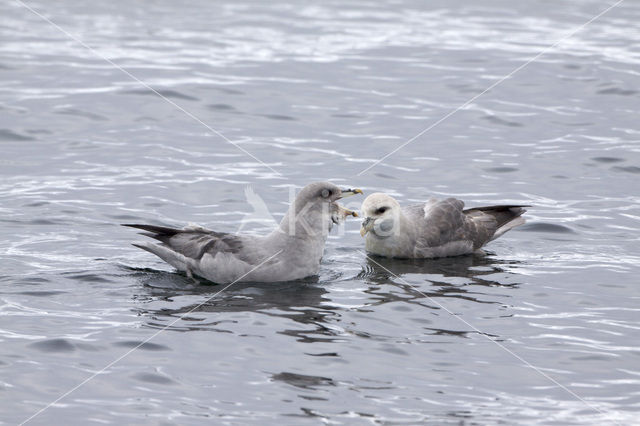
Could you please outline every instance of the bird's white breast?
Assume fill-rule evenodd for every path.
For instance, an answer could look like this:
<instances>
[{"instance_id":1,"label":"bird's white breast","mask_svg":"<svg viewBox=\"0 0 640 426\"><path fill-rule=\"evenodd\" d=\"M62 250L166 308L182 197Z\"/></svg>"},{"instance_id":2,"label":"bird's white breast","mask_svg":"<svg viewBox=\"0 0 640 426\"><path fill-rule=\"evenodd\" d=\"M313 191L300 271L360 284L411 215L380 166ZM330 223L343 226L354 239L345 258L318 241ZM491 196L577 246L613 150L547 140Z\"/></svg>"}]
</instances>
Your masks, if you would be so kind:
<instances>
[{"instance_id":1,"label":"bird's white breast","mask_svg":"<svg viewBox=\"0 0 640 426\"><path fill-rule=\"evenodd\" d=\"M384 238L378 238L375 234L371 233L366 236L365 247L368 252L387 257L408 257L412 256L407 251L407 247L412 247L414 246L402 238L398 238L398 236L394 235Z\"/></svg>"}]
</instances>

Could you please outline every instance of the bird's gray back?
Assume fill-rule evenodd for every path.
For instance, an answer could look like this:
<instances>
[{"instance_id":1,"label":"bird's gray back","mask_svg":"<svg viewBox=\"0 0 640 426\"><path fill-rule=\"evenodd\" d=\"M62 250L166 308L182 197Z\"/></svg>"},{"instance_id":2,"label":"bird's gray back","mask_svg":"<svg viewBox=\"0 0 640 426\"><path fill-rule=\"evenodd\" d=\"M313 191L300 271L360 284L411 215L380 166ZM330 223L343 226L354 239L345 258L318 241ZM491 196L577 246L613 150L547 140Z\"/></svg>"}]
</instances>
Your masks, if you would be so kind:
<instances>
[{"instance_id":1,"label":"bird's gray back","mask_svg":"<svg viewBox=\"0 0 640 426\"><path fill-rule=\"evenodd\" d=\"M464 211L464 202L454 198L448 198L443 200L432 199L425 203L407 206L402 209L403 214L415 228L416 242L416 250L420 251L445 246L451 243L465 244L473 249L477 249L490 240L497 227L495 219L488 215L484 215L476 217L467 215Z\"/></svg>"},{"instance_id":2,"label":"bird's gray back","mask_svg":"<svg viewBox=\"0 0 640 426\"><path fill-rule=\"evenodd\" d=\"M430 247L434 247L442 245L455 240L461 236L460 232L464 227L465 218L462 212L464 205L462 201L451 198L443 200L432 199L425 203L407 206L402 209L404 215L416 227L418 243Z\"/></svg>"}]
</instances>

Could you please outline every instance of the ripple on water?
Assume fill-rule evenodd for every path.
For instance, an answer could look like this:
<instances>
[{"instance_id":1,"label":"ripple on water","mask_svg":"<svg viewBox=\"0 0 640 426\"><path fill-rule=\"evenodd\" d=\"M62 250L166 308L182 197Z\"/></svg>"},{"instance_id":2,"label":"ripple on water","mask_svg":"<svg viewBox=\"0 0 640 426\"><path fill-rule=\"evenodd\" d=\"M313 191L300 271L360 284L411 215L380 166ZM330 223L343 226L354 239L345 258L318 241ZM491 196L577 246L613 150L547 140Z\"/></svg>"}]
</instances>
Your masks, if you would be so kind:
<instances>
[{"instance_id":1,"label":"ripple on water","mask_svg":"<svg viewBox=\"0 0 640 426\"><path fill-rule=\"evenodd\" d=\"M499 167L495 167L487 168L483 169L486 171L500 173L508 173L517 172L518 170L517 168L511 167L501 166Z\"/></svg>"},{"instance_id":2,"label":"ripple on water","mask_svg":"<svg viewBox=\"0 0 640 426\"><path fill-rule=\"evenodd\" d=\"M287 121L293 121L297 120L293 117L285 115L273 114L264 114L259 116L274 120Z\"/></svg>"},{"instance_id":3,"label":"ripple on water","mask_svg":"<svg viewBox=\"0 0 640 426\"><path fill-rule=\"evenodd\" d=\"M25 291L16 293L17 294L32 296L39 297L47 297L69 293L65 291Z\"/></svg>"},{"instance_id":4,"label":"ripple on water","mask_svg":"<svg viewBox=\"0 0 640 426\"><path fill-rule=\"evenodd\" d=\"M625 166L627 167L619 166L613 166L612 170L629 173L636 174L640 174L640 167L636 166Z\"/></svg>"},{"instance_id":5,"label":"ripple on water","mask_svg":"<svg viewBox=\"0 0 640 426\"><path fill-rule=\"evenodd\" d=\"M212 110L221 111L232 111L236 109L232 106L227 104L209 104L211 105L207 105L207 108Z\"/></svg>"},{"instance_id":6,"label":"ripple on water","mask_svg":"<svg viewBox=\"0 0 640 426\"><path fill-rule=\"evenodd\" d=\"M169 98L184 100L193 101L199 101L200 99L183 93L175 90L167 89L160 89L153 91L144 89L146 90L130 90L119 92L124 95L131 95L154 96L158 96L157 93L158 93L164 97Z\"/></svg>"},{"instance_id":7,"label":"ripple on water","mask_svg":"<svg viewBox=\"0 0 640 426\"><path fill-rule=\"evenodd\" d=\"M336 386L335 382L332 378L318 376L306 375L289 372L282 372L277 374L273 374L271 378L277 381L281 381L298 388L309 389L320 386Z\"/></svg>"},{"instance_id":8,"label":"ripple on water","mask_svg":"<svg viewBox=\"0 0 640 426\"><path fill-rule=\"evenodd\" d=\"M603 89L602 89L596 92L599 94L607 94L616 95L629 96L634 95L638 93L638 91L629 89L624 89L616 87L611 88Z\"/></svg>"},{"instance_id":9,"label":"ripple on water","mask_svg":"<svg viewBox=\"0 0 640 426\"><path fill-rule=\"evenodd\" d=\"M531 232L551 233L572 234L576 234L576 231L564 225L552 223L538 222L534 223L526 223L525 225L518 227L518 231Z\"/></svg>"},{"instance_id":10,"label":"ripple on water","mask_svg":"<svg viewBox=\"0 0 640 426\"><path fill-rule=\"evenodd\" d=\"M544 423L614 423L590 416L580 401L573 402L505 352L455 319L461 316L582 395L586 400L618 413L638 408L637 380L637 310L632 311L638 261L635 234L639 216L633 182L639 172L634 121L639 34L629 31L640 9L631 2L601 18L594 30L575 33L574 40L535 65L540 72L523 73L452 117L363 176L370 190L418 192L469 193L472 200L529 199L538 206L529 223L488 246L499 254L418 261L364 259L356 222L345 235L330 239L316 283L236 284L210 300L222 286L198 285L181 274L113 266L119 262L171 268L129 247L132 236L111 225L146 218L160 223L218 220L229 230L238 224L243 185L252 184L267 192L287 184L332 177L349 184L370 158L386 154L517 66L515 59L533 56L588 13L598 2L560 2L554 11L499 0L490 8L448 5L434 9L425 3L349 5L321 2L299 7L283 3L272 9L232 3L198 3L196 8L121 7L115 20L112 6L96 2L78 12L73 2L55 2L70 31L81 35L89 27L95 46L119 46L113 54L161 92L284 174L263 173L246 155L218 138L204 137L205 129L110 67L36 20L29 20L31 40L19 34L29 11L0 5L5 24L0 33L10 40L0 48L0 62L16 68L6 73L0 144L6 152L0 163L0 233L19 248L0 257L18 266L1 270L3 331L0 389L6 406L25 418L37 402L45 404L58 397L63 375L73 387L77 377L138 347L139 353L49 411L42 423L88 418L105 424L168 421L191 423L214 418L236 423L276 422L293 411L302 417L283 422L370 423ZM568 315L607 302L612 306L597 317ZM537 315L550 331L540 331L518 309ZM154 331L173 324L161 340L145 341ZM504 103L499 112L480 108L494 101ZM270 208L286 200L276 196L266 201ZM448 314L425 295L451 310Z\"/></svg>"},{"instance_id":11,"label":"ripple on water","mask_svg":"<svg viewBox=\"0 0 640 426\"><path fill-rule=\"evenodd\" d=\"M27 224L36 225L67 225L71 223L69 220L55 219L45 219L40 218L36 219L33 219L26 222Z\"/></svg>"},{"instance_id":12,"label":"ripple on water","mask_svg":"<svg viewBox=\"0 0 640 426\"><path fill-rule=\"evenodd\" d=\"M30 276L28 277L24 277L18 280L17 283L22 284L33 285L37 285L46 283L50 283L48 282L52 281L46 278L34 276Z\"/></svg>"},{"instance_id":13,"label":"ripple on water","mask_svg":"<svg viewBox=\"0 0 640 426\"><path fill-rule=\"evenodd\" d=\"M489 121L492 123L506 126L511 127L522 127L523 125L522 123L511 121L506 120L493 115L489 115L487 116L483 116L482 119Z\"/></svg>"},{"instance_id":14,"label":"ripple on water","mask_svg":"<svg viewBox=\"0 0 640 426\"><path fill-rule=\"evenodd\" d=\"M67 353L72 352L76 350L76 346L68 341L67 339L61 338L54 338L29 344L29 346L43 352L52 353Z\"/></svg>"},{"instance_id":15,"label":"ripple on water","mask_svg":"<svg viewBox=\"0 0 640 426\"><path fill-rule=\"evenodd\" d=\"M113 343L114 346L124 347L131 348L136 348L141 350L156 351L171 351L170 347L160 344L150 342L138 341L122 341Z\"/></svg>"},{"instance_id":16,"label":"ripple on water","mask_svg":"<svg viewBox=\"0 0 640 426\"><path fill-rule=\"evenodd\" d=\"M622 158L605 156L600 156L598 157L592 157L591 160L601 163L614 163L626 161Z\"/></svg>"},{"instance_id":17,"label":"ripple on water","mask_svg":"<svg viewBox=\"0 0 640 426\"><path fill-rule=\"evenodd\" d=\"M0 129L0 141L31 141L35 140L34 138L17 133L9 129Z\"/></svg>"},{"instance_id":18,"label":"ripple on water","mask_svg":"<svg viewBox=\"0 0 640 426\"><path fill-rule=\"evenodd\" d=\"M114 281L105 277L104 274L86 273L81 273L79 274L75 273L73 274L63 274L68 278L75 280L86 282L105 283L111 283Z\"/></svg>"},{"instance_id":19,"label":"ripple on water","mask_svg":"<svg viewBox=\"0 0 640 426\"><path fill-rule=\"evenodd\" d=\"M106 121L110 120L107 117L94 113L87 111L80 110L75 108L66 108L55 111L55 114L68 115L79 117L87 118L94 121Z\"/></svg>"},{"instance_id":20,"label":"ripple on water","mask_svg":"<svg viewBox=\"0 0 640 426\"><path fill-rule=\"evenodd\" d=\"M164 375L157 373L147 373L141 372L143 373L137 373L131 376L133 379L144 382L149 383L164 385L176 384L176 382L170 378Z\"/></svg>"},{"instance_id":21,"label":"ripple on water","mask_svg":"<svg viewBox=\"0 0 640 426\"><path fill-rule=\"evenodd\" d=\"M375 176L385 179L392 179L397 180L397 178L393 176L386 174L378 172L374 173Z\"/></svg>"}]
</instances>

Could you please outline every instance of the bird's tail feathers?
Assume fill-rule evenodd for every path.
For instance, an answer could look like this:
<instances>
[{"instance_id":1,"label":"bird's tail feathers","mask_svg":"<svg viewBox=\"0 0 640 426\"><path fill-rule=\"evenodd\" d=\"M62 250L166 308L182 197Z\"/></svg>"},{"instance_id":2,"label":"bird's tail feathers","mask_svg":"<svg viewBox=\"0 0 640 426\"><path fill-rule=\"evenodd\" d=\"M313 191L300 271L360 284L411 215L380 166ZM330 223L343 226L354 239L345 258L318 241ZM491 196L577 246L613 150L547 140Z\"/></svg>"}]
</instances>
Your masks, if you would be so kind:
<instances>
[{"instance_id":1,"label":"bird's tail feathers","mask_svg":"<svg viewBox=\"0 0 640 426\"><path fill-rule=\"evenodd\" d=\"M477 207L464 210L464 213L472 217L477 221L488 220L495 221L496 230L491 238L492 241L510 230L525 223L525 219L520 216L526 212L525 207L531 207L527 205L497 205L493 206Z\"/></svg>"},{"instance_id":2,"label":"bird's tail feathers","mask_svg":"<svg viewBox=\"0 0 640 426\"><path fill-rule=\"evenodd\" d=\"M158 234L162 234L171 236L182 231L179 229L167 227L153 225L139 224L120 224L123 226L135 228L143 230L151 233Z\"/></svg>"},{"instance_id":3,"label":"bird's tail feathers","mask_svg":"<svg viewBox=\"0 0 640 426\"><path fill-rule=\"evenodd\" d=\"M166 246L157 244L147 243L137 244L135 243L131 245L149 252L159 257L163 260L181 271L186 272L190 270L189 259L183 255L172 250Z\"/></svg>"},{"instance_id":4,"label":"bird's tail feathers","mask_svg":"<svg viewBox=\"0 0 640 426\"><path fill-rule=\"evenodd\" d=\"M139 234L156 239L166 244L170 238L183 231L184 230L173 228L160 226L140 224L122 224L122 226L126 226L146 231Z\"/></svg>"},{"instance_id":5,"label":"bird's tail feathers","mask_svg":"<svg viewBox=\"0 0 640 426\"><path fill-rule=\"evenodd\" d=\"M476 207L464 210L463 213L473 216L476 216L484 214L491 216L497 221L497 227L500 228L526 212L525 207L530 207L526 205L499 205L495 206Z\"/></svg>"},{"instance_id":6,"label":"bird's tail feathers","mask_svg":"<svg viewBox=\"0 0 640 426\"><path fill-rule=\"evenodd\" d=\"M494 240L502 235L508 231L518 226L522 225L526 222L525 218L519 216L514 219L508 222L496 230L496 231L490 240Z\"/></svg>"}]
</instances>

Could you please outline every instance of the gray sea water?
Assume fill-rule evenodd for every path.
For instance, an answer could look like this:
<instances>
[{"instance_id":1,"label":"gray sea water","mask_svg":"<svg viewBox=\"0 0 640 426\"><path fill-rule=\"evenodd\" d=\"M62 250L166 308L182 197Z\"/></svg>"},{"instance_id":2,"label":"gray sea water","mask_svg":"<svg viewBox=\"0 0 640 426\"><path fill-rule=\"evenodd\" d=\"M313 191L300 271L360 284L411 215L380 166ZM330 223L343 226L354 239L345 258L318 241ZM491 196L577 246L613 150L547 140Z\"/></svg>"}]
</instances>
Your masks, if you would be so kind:
<instances>
[{"instance_id":1,"label":"gray sea water","mask_svg":"<svg viewBox=\"0 0 640 426\"><path fill-rule=\"evenodd\" d=\"M112 1L108 2L5 0L0 7L0 424L133 424L156 425L215 424L637 424L640 413L640 31L640 2L624 1L524 67L520 67L615 3L596 1L350 1L306 2ZM249 185L278 220L286 211L290 188L325 179L369 192L384 191L407 203L451 195L468 204L527 203L528 224L489 244L486 255L421 261L367 260L355 219L330 236L318 278L283 284L236 284L220 294L221 285L197 285L155 257L130 245L141 238L119 223L199 224L221 231L266 231L266 222L246 222L254 210L244 194ZM439 123L365 173L359 172L434 124ZM516 69L517 73L455 111Z\"/></svg>"}]
</instances>

